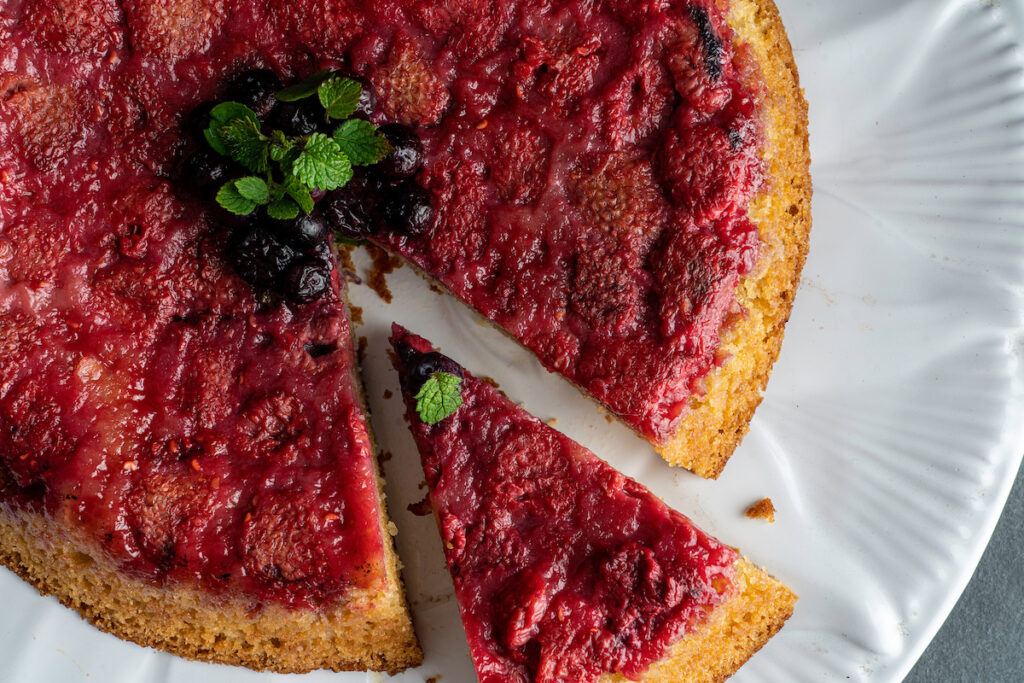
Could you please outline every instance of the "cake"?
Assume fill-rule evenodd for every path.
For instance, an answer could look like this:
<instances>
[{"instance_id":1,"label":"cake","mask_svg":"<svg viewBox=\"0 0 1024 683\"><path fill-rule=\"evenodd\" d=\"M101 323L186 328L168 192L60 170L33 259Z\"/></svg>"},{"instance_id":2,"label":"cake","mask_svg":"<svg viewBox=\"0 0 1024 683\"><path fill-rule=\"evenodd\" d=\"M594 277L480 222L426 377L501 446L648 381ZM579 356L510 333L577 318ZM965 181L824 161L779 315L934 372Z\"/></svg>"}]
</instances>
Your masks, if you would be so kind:
<instances>
[{"instance_id":1,"label":"cake","mask_svg":"<svg viewBox=\"0 0 1024 683\"><path fill-rule=\"evenodd\" d=\"M106 631L125 639L194 659L286 672L332 669L400 671L422 659L406 603L360 385L343 286L335 273L322 282L323 297L308 303L276 299L244 282L232 267L226 218L197 198L176 170L185 145L188 112L213 96L242 64L265 60L289 74L307 68L309 57L281 30L254 42L257 15L239 6L228 22L228 3L47 1L7 4L3 12L3 93L0 117L0 562Z\"/></svg>"},{"instance_id":2,"label":"cake","mask_svg":"<svg viewBox=\"0 0 1024 683\"><path fill-rule=\"evenodd\" d=\"M717 477L747 428L777 354L808 245L811 193L805 105L786 35L772 0L664 2L565 2L546 3L527 18L500 2L453 46L441 47L448 33L396 41L389 64L430 64L455 74L454 82L424 78L416 107L395 108L391 113L421 127L426 162L418 180L432 193L438 213L430 230L415 234L379 231L370 238L411 262L532 351L548 369L563 375L652 443L667 460L707 477ZM387 66L367 70L386 91L390 86Z\"/></svg>"},{"instance_id":3,"label":"cake","mask_svg":"<svg viewBox=\"0 0 1024 683\"><path fill-rule=\"evenodd\" d=\"M490 384L476 378L421 338L396 325L391 338L408 420L421 457L429 493L479 682L486 683L573 681L588 683L632 680L704 682L725 680L769 639L790 616L796 598L789 590L730 548L711 538L636 482L623 476L582 446L533 417ZM437 410L444 381L444 410Z\"/></svg>"},{"instance_id":4,"label":"cake","mask_svg":"<svg viewBox=\"0 0 1024 683\"><path fill-rule=\"evenodd\" d=\"M190 658L288 673L323 668L399 671L421 660L402 590L369 424L364 410L343 284L332 262L324 220L343 237L367 238L408 260L507 331L656 445L668 460L716 477L747 426L775 358L807 245L809 214L805 109L784 31L772 1L478 0L352 2L348 0L15 0L0 13L0 562L112 634ZM374 168L356 165L352 182L320 185L296 201L323 202L290 222L316 239L288 247L287 239L205 194L224 170L208 147L213 105L259 87L271 99L251 102L254 124L313 125L303 104L280 103L267 83L300 84L332 74L362 85L357 117L386 135L393 155ZM737 580L768 581L737 560Z\"/></svg>"}]
</instances>

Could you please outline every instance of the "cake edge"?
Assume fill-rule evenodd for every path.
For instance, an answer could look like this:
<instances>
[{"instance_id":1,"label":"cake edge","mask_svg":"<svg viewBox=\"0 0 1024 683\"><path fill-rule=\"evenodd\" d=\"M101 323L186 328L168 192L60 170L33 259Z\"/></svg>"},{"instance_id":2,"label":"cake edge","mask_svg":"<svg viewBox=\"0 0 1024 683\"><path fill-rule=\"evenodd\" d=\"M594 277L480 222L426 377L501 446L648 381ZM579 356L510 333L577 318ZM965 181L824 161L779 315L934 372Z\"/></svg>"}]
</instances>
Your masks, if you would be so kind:
<instances>
[{"instance_id":1,"label":"cake edge","mask_svg":"<svg viewBox=\"0 0 1024 683\"><path fill-rule=\"evenodd\" d=\"M754 52L763 80L762 105L767 114L765 158L769 167L769 190L755 198L748 215L758 225L762 244L758 270L744 277L737 290L737 300L747 314L735 324L723 331L720 353L732 358L706 378L707 395L693 401L671 441L655 449L671 464L682 466L705 478L717 478L748 429L781 348L785 325L789 318L809 246L812 190L806 102L800 84L791 46L774 0L732 0L728 21L737 38Z\"/></svg>"}]
</instances>

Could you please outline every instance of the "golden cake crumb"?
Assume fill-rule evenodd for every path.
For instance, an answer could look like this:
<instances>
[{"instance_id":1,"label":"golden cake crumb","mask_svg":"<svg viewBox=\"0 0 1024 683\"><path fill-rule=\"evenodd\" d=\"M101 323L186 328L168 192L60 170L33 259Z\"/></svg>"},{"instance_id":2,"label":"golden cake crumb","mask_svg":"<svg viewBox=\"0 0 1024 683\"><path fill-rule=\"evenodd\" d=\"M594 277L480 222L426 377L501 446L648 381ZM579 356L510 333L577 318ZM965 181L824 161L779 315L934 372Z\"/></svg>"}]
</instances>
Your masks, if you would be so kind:
<instances>
[{"instance_id":1,"label":"golden cake crumb","mask_svg":"<svg viewBox=\"0 0 1024 683\"><path fill-rule=\"evenodd\" d=\"M755 503L750 506L745 513L748 518L755 519L760 519L772 523L775 521L775 509L771 499L766 497Z\"/></svg>"}]
</instances>

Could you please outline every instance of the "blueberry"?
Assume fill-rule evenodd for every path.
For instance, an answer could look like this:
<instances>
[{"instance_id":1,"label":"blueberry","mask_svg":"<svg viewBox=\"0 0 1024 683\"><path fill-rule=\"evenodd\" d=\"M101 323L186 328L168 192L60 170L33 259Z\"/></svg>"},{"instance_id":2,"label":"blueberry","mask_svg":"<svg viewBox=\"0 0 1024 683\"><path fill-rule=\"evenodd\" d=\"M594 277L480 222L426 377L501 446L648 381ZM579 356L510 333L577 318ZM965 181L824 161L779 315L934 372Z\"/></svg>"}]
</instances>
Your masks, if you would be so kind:
<instances>
[{"instance_id":1,"label":"blueberry","mask_svg":"<svg viewBox=\"0 0 1024 683\"><path fill-rule=\"evenodd\" d=\"M274 94L282 88L282 84L278 76L272 71L265 69L254 69L241 72L233 78L226 94L228 100L236 101L249 107L262 119L269 115L277 102Z\"/></svg>"},{"instance_id":2,"label":"blueberry","mask_svg":"<svg viewBox=\"0 0 1024 683\"><path fill-rule=\"evenodd\" d=\"M376 170L383 175L396 180L408 179L415 175L422 166L423 156L423 149L421 141L411 129L400 124L387 124L378 129L384 136L395 150L377 164Z\"/></svg>"},{"instance_id":3,"label":"blueberry","mask_svg":"<svg viewBox=\"0 0 1024 683\"><path fill-rule=\"evenodd\" d=\"M425 234L432 226L434 214L430 193L423 188L412 183L404 183L394 188L391 195L385 203L382 211L384 220L390 230L404 235L415 236Z\"/></svg>"},{"instance_id":4,"label":"blueberry","mask_svg":"<svg viewBox=\"0 0 1024 683\"><path fill-rule=\"evenodd\" d=\"M179 174L186 186L198 194L205 195L210 197L214 196L221 186L228 178L233 169L230 160L220 155L211 149L201 149L184 160Z\"/></svg>"},{"instance_id":5,"label":"blueberry","mask_svg":"<svg viewBox=\"0 0 1024 683\"><path fill-rule=\"evenodd\" d=\"M263 227L259 226L251 229L236 230L234 243L231 253L236 270L241 278L253 286L268 289L279 289L285 274L298 257L294 249L278 240L274 235Z\"/></svg>"},{"instance_id":6,"label":"blueberry","mask_svg":"<svg viewBox=\"0 0 1024 683\"><path fill-rule=\"evenodd\" d=\"M367 175L359 175L340 188L328 194L324 206L324 211L332 228L343 236L360 240L378 229L380 220L379 208L388 189L378 177Z\"/></svg>"},{"instance_id":7,"label":"blueberry","mask_svg":"<svg viewBox=\"0 0 1024 683\"><path fill-rule=\"evenodd\" d=\"M377 102L377 98L375 90L372 84L367 79L357 76L347 76L360 84L361 88L360 98L353 116L359 118L370 118L376 109Z\"/></svg>"},{"instance_id":8,"label":"blueberry","mask_svg":"<svg viewBox=\"0 0 1024 683\"><path fill-rule=\"evenodd\" d=\"M454 361L438 352L431 352L420 354L407 347L412 352L400 353L407 375L408 389L413 395L417 394L427 380L437 372L443 372L460 378L464 377L464 369Z\"/></svg>"},{"instance_id":9,"label":"blueberry","mask_svg":"<svg viewBox=\"0 0 1024 683\"><path fill-rule=\"evenodd\" d=\"M324 109L316 98L307 98L296 102L288 102L280 103L274 110L272 116L272 124L289 136L303 136L328 129Z\"/></svg>"},{"instance_id":10,"label":"blueberry","mask_svg":"<svg viewBox=\"0 0 1024 683\"><path fill-rule=\"evenodd\" d=\"M298 303L309 303L322 297L328 290L330 286L330 268L317 258L304 258L295 262L289 267L284 282L284 294L291 300Z\"/></svg>"},{"instance_id":11,"label":"blueberry","mask_svg":"<svg viewBox=\"0 0 1024 683\"><path fill-rule=\"evenodd\" d=\"M300 214L297 218L286 221L273 220L274 230L281 240L298 248L312 247L325 241L328 230L327 220L318 210L310 214Z\"/></svg>"}]
</instances>

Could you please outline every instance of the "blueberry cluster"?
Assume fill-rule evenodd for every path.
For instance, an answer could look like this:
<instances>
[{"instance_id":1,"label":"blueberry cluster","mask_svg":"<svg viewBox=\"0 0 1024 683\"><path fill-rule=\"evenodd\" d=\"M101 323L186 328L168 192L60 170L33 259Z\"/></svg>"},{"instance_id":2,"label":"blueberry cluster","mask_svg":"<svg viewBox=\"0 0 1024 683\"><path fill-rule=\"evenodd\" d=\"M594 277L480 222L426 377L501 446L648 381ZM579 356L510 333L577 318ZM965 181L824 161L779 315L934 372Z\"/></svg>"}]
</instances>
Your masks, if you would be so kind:
<instances>
[{"instance_id":1,"label":"blueberry cluster","mask_svg":"<svg viewBox=\"0 0 1024 683\"><path fill-rule=\"evenodd\" d=\"M222 221L233 228L228 250L238 275L259 290L275 292L296 303L315 302L329 290L333 259L327 237L331 230L341 237L360 240L376 232L385 231L413 236L423 234L434 220L429 193L411 180L422 166L423 146L413 130L398 124L388 124L378 128L395 150L374 166L358 167L351 182L329 193L313 193L318 205L312 212L287 221L269 217L262 206L250 215L236 216L217 208ZM269 127L290 136L303 136L318 132L330 134L332 127L319 100L315 96L292 102L280 102L275 95L284 87L275 72L259 68L238 74L229 84L224 99L247 105ZM197 143L197 150L183 161L181 179L191 191L211 200L226 181L246 175L247 171L206 144L204 136L215 101L198 106L185 122L187 130ZM376 109L376 95L369 81L349 75L363 87L354 117L369 118Z\"/></svg>"},{"instance_id":2,"label":"blueberry cluster","mask_svg":"<svg viewBox=\"0 0 1024 683\"><path fill-rule=\"evenodd\" d=\"M423 149L420 140L412 130L400 124L388 124L378 128L395 150L376 165L365 169L346 185L328 194L326 198L324 211L333 229L342 236L352 239L362 239L375 232L383 230L405 235L416 236L425 233L432 223L434 214L429 193L411 181L422 165Z\"/></svg>"}]
</instances>

